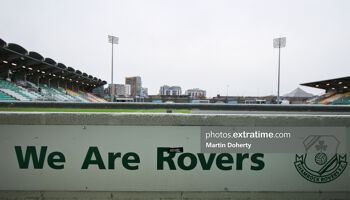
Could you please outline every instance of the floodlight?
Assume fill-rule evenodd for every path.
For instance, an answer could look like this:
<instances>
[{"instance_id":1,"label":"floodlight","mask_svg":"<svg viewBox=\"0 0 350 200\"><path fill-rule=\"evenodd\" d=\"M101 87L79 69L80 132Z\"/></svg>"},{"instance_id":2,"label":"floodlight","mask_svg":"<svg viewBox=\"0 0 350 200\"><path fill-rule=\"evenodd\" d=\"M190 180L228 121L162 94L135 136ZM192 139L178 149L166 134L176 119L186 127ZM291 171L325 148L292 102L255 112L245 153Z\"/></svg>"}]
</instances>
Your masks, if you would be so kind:
<instances>
[{"instance_id":1,"label":"floodlight","mask_svg":"<svg viewBox=\"0 0 350 200\"><path fill-rule=\"evenodd\" d=\"M281 37L283 38L275 38L273 41L273 47L276 48L284 48L286 45L286 37Z\"/></svg>"},{"instance_id":2,"label":"floodlight","mask_svg":"<svg viewBox=\"0 0 350 200\"><path fill-rule=\"evenodd\" d=\"M273 46L274 48L278 48L279 50L278 68L278 85L277 100L277 104L281 103L280 102L280 52L282 47L283 49L286 45L286 37L280 37L282 38L277 38L273 39Z\"/></svg>"},{"instance_id":3,"label":"floodlight","mask_svg":"<svg viewBox=\"0 0 350 200\"><path fill-rule=\"evenodd\" d=\"M114 44L118 44L119 40L119 38L117 37L108 35L108 42Z\"/></svg>"}]
</instances>

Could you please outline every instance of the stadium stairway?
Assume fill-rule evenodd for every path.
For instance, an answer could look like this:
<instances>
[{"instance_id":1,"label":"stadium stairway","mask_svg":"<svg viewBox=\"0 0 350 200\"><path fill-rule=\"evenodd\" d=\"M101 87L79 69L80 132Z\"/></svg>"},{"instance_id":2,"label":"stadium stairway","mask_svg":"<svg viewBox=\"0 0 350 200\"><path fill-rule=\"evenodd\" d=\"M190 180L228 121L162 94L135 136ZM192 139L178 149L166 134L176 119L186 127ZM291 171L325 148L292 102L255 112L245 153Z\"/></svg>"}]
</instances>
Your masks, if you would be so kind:
<instances>
[{"instance_id":1,"label":"stadium stairway","mask_svg":"<svg viewBox=\"0 0 350 200\"><path fill-rule=\"evenodd\" d=\"M107 100L97 97L95 94L87 92L87 94L90 98L91 97L95 99L99 102L109 102Z\"/></svg>"},{"instance_id":2,"label":"stadium stairway","mask_svg":"<svg viewBox=\"0 0 350 200\"><path fill-rule=\"evenodd\" d=\"M75 93L76 93L81 97L91 102L97 102L97 101L93 99L88 97L85 92L78 90L80 91L75 91Z\"/></svg>"},{"instance_id":3,"label":"stadium stairway","mask_svg":"<svg viewBox=\"0 0 350 200\"><path fill-rule=\"evenodd\" d=\"M66 89L67 93L78 99L79 101L86 102L106 102L106 101L93 95L90 93L82 91L78 90L80 91L75 91L68 89ZM65 89L61 88L59 88L63 90Z\"/></svg>"},{"instance_id":4,"label":"stadium stairway","mask_svg":"<svg viewBox=\"0 0 350 200\"><path fill-rule=\"evenodd\" d=\"M14 101L18 100L14 98L15 97L10 96L5 93L4 94L1 90L0 92L0 101Z\"/></svg>"},{"instance_id":5,"label":"stadium stairway","mask_svg":"<svg viewBox=\"0 0 350 200\"><path fill-rule=\"evenodd\" d=\"M76 102L80 102L77 99L71 96L67 93L61 89L59 88L54 87L50 89L53 90L55 93L56 91L56 97L57 95L58 99L61 99L58 101L63 101Z\"/></svg>"},{"instance_id":6,"label":"stadium stairway","mask_svg":"<svg viewBox=\"0 0 350 200\"><path fill-rule=\"evenodd\" d=\"M32 100L36 100L42 98L42 95L37 93L33 91L27 90L29 89L24 88L21 86L17 86L21 91L21 92L31 98Z\"/></svg>"},{"instance_id":7,"label":"stadium stairway","mask_svg":"<svg viewBox=\"0 0 350 200\"><path fill-rule=\"evenodd\" d=\"M69 89L64 90L66 91L78 100L84 102L92 102L90 101L87 99L86 99L76 92L73 91Z\"/></svg>"},{"instance_id":8,"label":"stadium stairway","mask_svg":"<svg viewBox=\"0 0 350 200\"><path fill-rule=\"evenodd\" d=\"M19 100L22 101L32 101L32 97L30 96L28 96L28 94L24 89L17 86L13 83L8 82L3 80L0 80L0 91Z\"/></svg>"},{"instance_id":9,"label":"stadium stairway","mask_svg":"<svg viewBox=\"0 0 350 200\"><path fill-rule=\"evenodd\" d=\"M85 98L91 101L92 102L108 102L104 100L100 98L99 98L91 93L82 91L79 90L78 92Z\"/></svg>"},{"instance_id":10,"label":"stadium stairway","mask_svg":"<svg viewBox=\"0 0 350 200\"><path fill-rule=\"evenodd\" d=\"M40 88L42 89L42 93L49 97L50 97L56 101L69 101L74 102L75 100L74 98L70 98L69 95L67 95L61 92L56 88L52 87L53 88L48 88L46 85L40 84Z\"/></svg>"}]
</instances>

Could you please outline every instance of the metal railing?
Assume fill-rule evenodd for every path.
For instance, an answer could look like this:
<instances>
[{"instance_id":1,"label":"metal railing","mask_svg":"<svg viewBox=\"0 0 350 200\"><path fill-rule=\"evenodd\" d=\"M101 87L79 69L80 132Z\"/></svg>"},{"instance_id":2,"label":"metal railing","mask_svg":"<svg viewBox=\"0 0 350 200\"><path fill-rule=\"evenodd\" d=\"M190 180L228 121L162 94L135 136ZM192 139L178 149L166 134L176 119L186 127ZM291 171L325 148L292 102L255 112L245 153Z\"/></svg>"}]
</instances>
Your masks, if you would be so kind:
<instances>
[{"instance_id":1,"label":"metal railing","mask_svg":"<svg viewBox=\"0 0 350 200\"><path fill-rule=\"evenodd\" d=\"M289 105L285 105L267 104L263 105L251 104L227 104L185 103L128 103L124 102L112 103L84 103L62 102L0 102L0 108L45 108L68 109L146 109L155 109L178 110L200 110L233 111L277 111L281 112L285 111L296 112L350 112L350 106L346 105Z\"/></svg>"}]
</instances>

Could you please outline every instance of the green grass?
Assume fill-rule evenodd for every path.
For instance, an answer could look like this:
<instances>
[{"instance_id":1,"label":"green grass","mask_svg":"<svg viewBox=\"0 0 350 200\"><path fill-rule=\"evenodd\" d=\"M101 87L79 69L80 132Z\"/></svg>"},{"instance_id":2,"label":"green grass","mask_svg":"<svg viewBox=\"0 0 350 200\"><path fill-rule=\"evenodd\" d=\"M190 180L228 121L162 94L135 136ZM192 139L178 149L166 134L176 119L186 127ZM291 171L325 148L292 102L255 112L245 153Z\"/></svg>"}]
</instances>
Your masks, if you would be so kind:
<instances>
[{"instance_id":1,"label":"green grass","mask_svg":"<svg viewBox=\"0 0 350 200\"><path fill-rule=\"evenodd\" d=\"M1 111L12 112L94 112L113 113L166 113L166 110L140 110L120 109L68 109L48 108L0 108L0 113ZM174 114L175 113L183 113L190 114L190 110L172 110Z\"/></svg>"}]
</instances>

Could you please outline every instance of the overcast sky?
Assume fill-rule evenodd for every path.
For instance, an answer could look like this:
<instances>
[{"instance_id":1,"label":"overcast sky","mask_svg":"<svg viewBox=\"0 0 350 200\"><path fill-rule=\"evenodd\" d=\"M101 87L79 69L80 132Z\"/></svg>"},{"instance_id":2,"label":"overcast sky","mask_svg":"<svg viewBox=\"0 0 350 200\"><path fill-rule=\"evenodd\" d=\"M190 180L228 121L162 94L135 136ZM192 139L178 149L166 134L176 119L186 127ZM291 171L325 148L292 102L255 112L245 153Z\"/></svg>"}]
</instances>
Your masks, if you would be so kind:
<instances>
[{"instance_id":1,"label":"overcast sky","mask_svg":"<svg viewBox=\"0 0 350 200\"><path fill-rule=\"evenodd\" d=\"M254 0L132 0L97 0L93 1L85 0L2 0L0 16L0 38L6 41L19 44L29 51L35 51L46 57L110 82L111 60L111 46L107 40L107 35L114 35L120 38L119 45L115 47L115 82L123 83L126 76L141 76L144 87L148 88L150 94L157 94L161 85L180 85L183 91L192 88L206 89L208 96L226 95L227 85L229 95L268 95L277 93L277 80L278 50L272 47L273 37L287 36L287 46L281 52L281 95L290 92L302 83L348 76L350 72L350 58L349 54L350 40L350 1L344 0L313 1L309 0ZM322 90L300 87L305 90L317 94L322 93Z\"/></svg>"}]
</instances>

